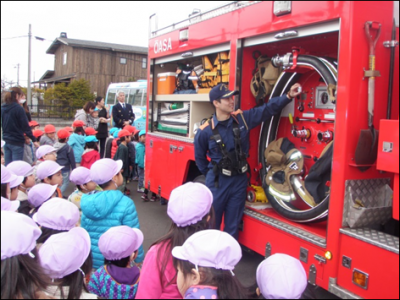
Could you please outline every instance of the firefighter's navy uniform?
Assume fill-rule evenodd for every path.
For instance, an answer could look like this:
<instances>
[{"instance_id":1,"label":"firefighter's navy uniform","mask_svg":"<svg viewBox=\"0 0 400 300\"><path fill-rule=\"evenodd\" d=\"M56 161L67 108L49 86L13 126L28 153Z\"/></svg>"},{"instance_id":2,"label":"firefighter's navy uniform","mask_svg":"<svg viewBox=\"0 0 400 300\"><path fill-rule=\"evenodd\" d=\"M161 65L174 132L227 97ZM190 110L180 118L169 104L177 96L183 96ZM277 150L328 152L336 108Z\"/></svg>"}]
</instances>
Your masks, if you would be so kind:
<instances>
[{"instance_id":1,"label":"firefighter's navy uniform","mask_svg":"<svg viewBox=\"0 0 400 300\"><path fill-rule=\"evenodd\" d=\"M224 212L224 231L232 235L233 237L238 238L238 226L242 218L246 199L246 191L248 183L248 168L244 168L242 163L239 170L230 172L225 170L224 166L220 164L221 161L227 153L231 154L239 151L243 152L247 159L249 148L249 140L250 130L256 127L278 113L291 101L286 94L284 96L272 98L266 104L243 112L239 111L234 113L227 121L219 122L215 116L198 130L194 142L196 163L199 169L206 177L206 185L211 191L214 197L213 206L215 211L216 223L216 228L219 230ZM240 148L237 144L239 136L235 136L234 131L236 127L236 132L240 132ZM233 93L226 88L227 95L231 96ZM219 136L222 143L217 143ZM207 155L211 159L211 163L207 159ZM217 85L213 90L219 88Z\"/></svg>"}]
</instances>

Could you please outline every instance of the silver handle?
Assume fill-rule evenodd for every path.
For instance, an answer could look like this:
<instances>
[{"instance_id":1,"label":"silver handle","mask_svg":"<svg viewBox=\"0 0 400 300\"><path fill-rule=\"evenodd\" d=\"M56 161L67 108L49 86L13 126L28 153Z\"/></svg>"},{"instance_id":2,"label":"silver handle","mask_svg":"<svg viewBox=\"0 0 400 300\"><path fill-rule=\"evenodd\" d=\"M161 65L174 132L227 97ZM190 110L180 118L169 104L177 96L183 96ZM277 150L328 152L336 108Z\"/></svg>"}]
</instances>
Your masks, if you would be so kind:
<instances>
[{"instance_id":1,"label":"silver handle","mask_svg":"<svg viewBox=\"0 0 400 300\"><path fill-rule=\"evenodd\" d=\"M280 39L285 38L298 36L298 32L294 30L290 31L288 31L279 33L275 35L276 40L277 39Z\"/></svg>"},{"instance_id":2,"label":"silver handle","mask_svg":"<svg viewBox=\"0 0 400 300\"><path fill-rule=\"evenodd\" d=\"M178 148L178 147L174 145L170 145L170 153L174 153L172 152Z\"/></svg>"},{"instance_id":3,"label":"silver handle","mask_svg":"<svg viewBox=\"0 0 400 300\"><path fill-rule=\"evenodd\" d=\"M184 147L179 147L178 150L180 152L182 152L184 149Z\"/></svg>"}]
</instances>

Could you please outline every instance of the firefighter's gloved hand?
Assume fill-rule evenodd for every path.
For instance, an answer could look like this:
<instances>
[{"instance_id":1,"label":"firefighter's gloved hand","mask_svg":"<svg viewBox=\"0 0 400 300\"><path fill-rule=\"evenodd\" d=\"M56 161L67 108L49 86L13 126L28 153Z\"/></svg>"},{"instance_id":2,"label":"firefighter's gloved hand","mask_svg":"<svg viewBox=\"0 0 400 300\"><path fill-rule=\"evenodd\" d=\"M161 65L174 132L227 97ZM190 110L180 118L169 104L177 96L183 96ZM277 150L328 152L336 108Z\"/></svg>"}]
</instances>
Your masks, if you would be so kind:
<instances>
[{"instance_id":1,"label":"firefighter's gloved hand","mask_svg":"<svg viewBox=\"0 0 400 300\"><path fill-rule=\"evenodd\" d=\"M300 93L301 95L302 89L301 84L297 83L293 85L290 89L287 95L288 95L288 98L292 99L299 95Z\"/></svg>"}]
</instances>

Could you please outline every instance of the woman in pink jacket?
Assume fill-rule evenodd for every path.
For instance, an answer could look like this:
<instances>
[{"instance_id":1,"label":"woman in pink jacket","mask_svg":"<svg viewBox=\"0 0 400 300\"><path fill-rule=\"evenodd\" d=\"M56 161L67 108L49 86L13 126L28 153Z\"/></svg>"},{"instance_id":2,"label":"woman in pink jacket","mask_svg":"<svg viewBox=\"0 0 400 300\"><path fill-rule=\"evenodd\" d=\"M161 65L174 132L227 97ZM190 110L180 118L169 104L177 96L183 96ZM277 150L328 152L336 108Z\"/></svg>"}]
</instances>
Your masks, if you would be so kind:
<instances>
[{"instance_id":1,"label":"woman in pink jacket","mask_svg":"<svg viewBox=\"0 0 400 300\"><path fill-rule=\"evenodd\" d=\"M177 246L182 246L186 239L196 232L214 227L214 212L212 207L213 197L211 191L203 184L189 182L173 190L170 197L167 213L173 222L169 231L166 235L153 244L146 255L141 272L141 276L137 293L136 299L183 299L177 287L177 271L173 264L172 249Z\"/></svg>"}]
</instances>

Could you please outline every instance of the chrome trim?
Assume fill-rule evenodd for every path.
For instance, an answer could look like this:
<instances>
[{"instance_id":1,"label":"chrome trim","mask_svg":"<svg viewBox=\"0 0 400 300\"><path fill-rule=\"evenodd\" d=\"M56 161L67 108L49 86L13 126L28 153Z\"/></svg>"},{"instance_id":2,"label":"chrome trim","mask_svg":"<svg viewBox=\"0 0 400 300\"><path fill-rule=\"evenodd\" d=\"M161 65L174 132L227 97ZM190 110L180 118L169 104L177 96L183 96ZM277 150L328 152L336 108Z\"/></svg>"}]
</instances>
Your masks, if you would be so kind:
<instances>
[{"instance_id":1,"label":"chrome trim","mask_svg":"<svg viewBox=\"0 0 400 300\"><path fill-rule=\"evenodd\" d=\"M341 287L337 285L337 279L335 278L329 278L329 282L328 291L333 294L343 299L362 299L361 297Z\"/></svg>"},{"instance_id":2,"label":"chrome trim","mask_svg":"<svg viewBox=\"0 0 400 300\"><path fill-rule=\"evenodd\" d=\"M164 138L177 141L189 143L193 144L194 143L194 139L189 138L185 137L182 137L171 134L164 133L148 132L147 131L147 135L150 137Z\"/></svg>"}]
</instances>

